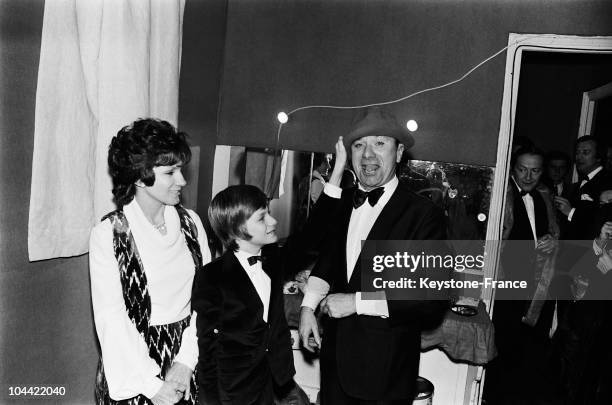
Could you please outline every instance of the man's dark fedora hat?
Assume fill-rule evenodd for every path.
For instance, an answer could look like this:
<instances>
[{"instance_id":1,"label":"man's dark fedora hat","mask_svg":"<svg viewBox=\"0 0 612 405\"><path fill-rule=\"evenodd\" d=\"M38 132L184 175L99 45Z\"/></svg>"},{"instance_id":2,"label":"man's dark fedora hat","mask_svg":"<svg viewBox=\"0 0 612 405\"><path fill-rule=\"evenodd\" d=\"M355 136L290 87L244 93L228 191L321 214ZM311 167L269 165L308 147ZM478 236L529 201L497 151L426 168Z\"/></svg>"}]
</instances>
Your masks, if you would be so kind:
<instances>
[{"instance_id":1,"label":"man's dark fedora hat","mask_svg":"<svg viewBox=\"0 0 612 405\"><path fill-rule=\"evenodd\" d=\"M363 110L357 115L351 130L347 135L343 137L344 142L346 149L350 152L351 145L356 140L366 136L388 136L397 139L399 143L402 143L407 150L414 145L414 139L406 127L399 124L396 118L392 113L385 109L380 107L370 107Z\"/></svg>"}]
</instances>

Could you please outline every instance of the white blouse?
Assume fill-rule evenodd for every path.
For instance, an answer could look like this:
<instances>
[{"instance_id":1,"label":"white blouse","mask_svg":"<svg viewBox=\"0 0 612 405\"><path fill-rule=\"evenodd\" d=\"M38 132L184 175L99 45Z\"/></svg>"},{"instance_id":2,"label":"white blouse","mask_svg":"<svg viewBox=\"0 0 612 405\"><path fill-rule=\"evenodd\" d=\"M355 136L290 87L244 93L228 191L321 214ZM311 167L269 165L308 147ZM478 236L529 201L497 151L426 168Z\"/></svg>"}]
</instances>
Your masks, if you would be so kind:
<instances>
[{"instance_id":1,"label":"white blouse","mask_svg":"<svg viewBox=\"0 0 612 405\"><path fill-rule=\"evenodd\" d=\"M142 394L149 398L154 397L164 382L155 376L160 373L160 368L150 356L148 346L127 315L118 265L113 248L113 233L111 221L107 219L94 227L91 233L89 257L92 300L95 324L101 348L105 374L111 398L118 400L126 399ZM135 199L123 208L139 253L147 280L147 286L151 301L150 325L162 325L176 322L190 316L192 286L195 269L193 259L180 228L180 220L175 207L167 206L163 212L168 234L163 235L148 221ZM184 364L193 370L198 361L198 352L196 330L196 313L194 313L188 326L183 333L181 346L175 360ZM196 224L198 239L202 253L203 265L211 261L205 230L198 215L189 209L189 214Z\"/></svg>"}]
</instances>

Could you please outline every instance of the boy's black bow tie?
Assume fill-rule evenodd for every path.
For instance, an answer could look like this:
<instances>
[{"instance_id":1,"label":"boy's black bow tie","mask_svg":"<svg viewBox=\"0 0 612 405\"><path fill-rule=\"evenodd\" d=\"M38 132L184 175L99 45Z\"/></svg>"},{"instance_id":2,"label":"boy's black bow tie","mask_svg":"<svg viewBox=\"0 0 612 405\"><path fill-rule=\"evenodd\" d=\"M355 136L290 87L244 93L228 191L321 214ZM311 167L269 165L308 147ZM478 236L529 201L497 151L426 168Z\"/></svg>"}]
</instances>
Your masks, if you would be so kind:
<instances>
[{"instance_id":1,"label":"boy's black bow tie","mask_svg":"<svg viewBox=\"0 0 612 405\"><path fill-rule=\"evenodd\" d=\"M247 258L248 263L252 266L253 265L258 261L259 261L263 263L264 262L264 258L261 256L251 256Z\"/></svg>"},{"instance_id":2,"label":"boy's black bow tie","mask_svg":"<svg viewBox=\"0 0 612 405\"><path fill-rule=\"evenodd\" d=\"M379 187L373 190L366 192L360 189L356 190L353 196L353 207L357 208L364 204L365 200L367 199L370 206L374 206L378 201L384 192L384 187Z\"/></svg>"}]
</instances>

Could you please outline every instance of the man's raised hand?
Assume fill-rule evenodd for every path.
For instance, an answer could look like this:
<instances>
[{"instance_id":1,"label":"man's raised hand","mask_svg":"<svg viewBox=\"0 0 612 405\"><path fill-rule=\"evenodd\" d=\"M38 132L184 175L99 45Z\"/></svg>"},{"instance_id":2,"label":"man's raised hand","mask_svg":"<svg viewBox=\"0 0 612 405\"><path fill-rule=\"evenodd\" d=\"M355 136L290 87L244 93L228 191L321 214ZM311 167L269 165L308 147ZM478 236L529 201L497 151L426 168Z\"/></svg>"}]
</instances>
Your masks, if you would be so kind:
<instances>
[{"instance_id":1,"label":"man's raised hand","mask_svg":"<svg viewBox=\"0 0 612 405\"><path fill-rule=\"evenodd\" d=\"M347 153L343 142L343 138L344 137L340 136L337 141L335 145L335 161L332 173L330 176L329 181L331 184L339 187L340 186L347 160Z\"/></svg>"}]
</instances>

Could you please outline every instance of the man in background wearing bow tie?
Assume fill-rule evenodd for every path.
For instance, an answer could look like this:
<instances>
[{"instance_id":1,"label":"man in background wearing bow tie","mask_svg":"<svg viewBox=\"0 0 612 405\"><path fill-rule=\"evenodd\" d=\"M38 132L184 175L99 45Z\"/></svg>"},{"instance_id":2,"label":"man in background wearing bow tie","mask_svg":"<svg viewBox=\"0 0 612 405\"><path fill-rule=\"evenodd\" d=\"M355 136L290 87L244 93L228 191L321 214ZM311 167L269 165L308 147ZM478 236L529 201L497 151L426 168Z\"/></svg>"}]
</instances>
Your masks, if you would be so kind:
<instances>
[{"instance_id":1,"label":"man in background wearing bow tie","mask_svg":"<svg viewBox=\"0 0 612 405\"><path fill-rule=\"evenodd\" d=\"M567 220L566 226L561 227L568 230L562 239L573 240L590 240L594 236L590 228L601 192L610 181L609 176L603 169L606 151L599 140L592 136L583 136L577 140L575 147L575 156L576 170L579 176L579 180L571 185L567 198L559 197L554 198L555 205Z\"/></svg>"},{"instance_id":2,"label":"man in background wearing bow tie","mask_svg":"<svg viewBox=\"0 0 612 405\"><path fill-rule=\"evenodd\" d=\"M544 158L543 153L534 146L525 146L516 151L511 160L512 171L507 188L502 237L504 241L498 279L506 280L527 281L528 288L524 290L496 290L493 312L493 322L495 326L498 357L488 366L484 397L492 403L515 403L526 396L541 399L551 399L553 380L546 380L551 374L547 371L551 332L555 302L549 299L549 291L555 268L554 257L559 232L550 190L541 184ZM520 380L526 382L520 391L510 382Z\"/></svg>"},{"instance_id":3,"label":"man in background wearing bow tie","mask_svg":"<svg viewBox=\"0 0 612 405\"><path fill-rule=\"evenodd\" d=\"M610 184L610 176L603 168L606 150L598 139L592 136L582 136L575 143L575 160L576 170L579 176L579 180L568 187L568 191L562 196L554 196L554 203L560 215L558 215L561 231L561 239L569 242L564 244L560 250L562 257L559 261L559 267L555 282L559 295L567 299L557 301L557 314L560 321L560 333L565 333L568 308L570 306L571 290L574 280L571 269L580 259L588 248L589 243L594 237L598 230L593 228L601 192Z\"/></svg>"},{"instance_id":4,"label":"man in background wearing bow tie","mask_svg":"<svg viewBox=\"0 0 612 405\"><path fill-rule=\"evenodd\" d=\"M387 300L383 292L377 300L364 300L361 293L361 246L363 240L434 240L445 239L445 220L443 212L428 200L415 194L397 180L396 167L404 151L414 145L414 140L405 127L400 125L392 114L380 108L369 108L355 123L351 131L344 139L359 186L345 191L327 184L325 192L341 198L326 246L308 281L301 311L300 334L304 346L311 351L321 347L321 386L320 397L322 405L363 404L400 404L412 403L420 358L420 332L427 321L440 321L448 306L446 301L413 301ZM319 305L326 318L322 345L314 312Z\"/></svg>"}]
</instances>

